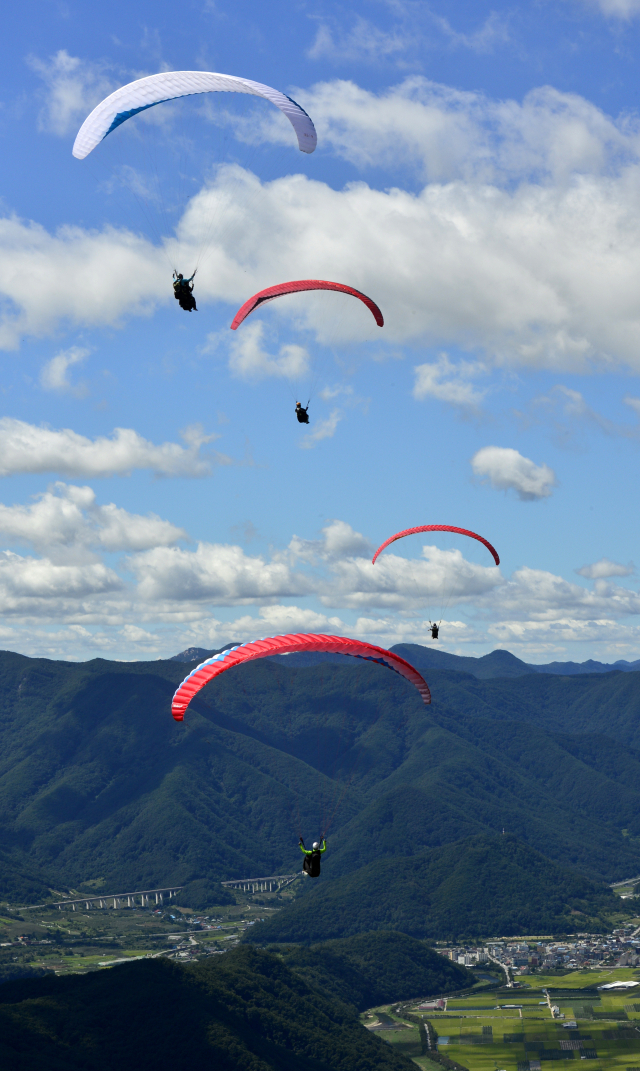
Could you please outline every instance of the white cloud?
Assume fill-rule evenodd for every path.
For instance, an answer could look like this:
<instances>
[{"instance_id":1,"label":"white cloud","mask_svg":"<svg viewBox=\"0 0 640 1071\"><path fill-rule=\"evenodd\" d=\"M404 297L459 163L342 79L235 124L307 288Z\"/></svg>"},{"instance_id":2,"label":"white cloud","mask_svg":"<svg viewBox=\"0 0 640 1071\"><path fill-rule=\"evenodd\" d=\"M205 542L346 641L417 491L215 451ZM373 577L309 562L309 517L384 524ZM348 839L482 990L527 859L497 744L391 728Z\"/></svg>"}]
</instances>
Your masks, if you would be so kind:
<instances>
[{"instance_id":1,"label":"white cloud","mask_svg":"<svg viewBox=\"0 0 640 1071\"><path fill-rule=\"evenodd\" d=\"M269 355L263 347L264 325L260 320L243 325L232 341L229 367L232 373L238 377L249 381L256 382L267 377L283 377L291 379L297 379L309 374L309 356L305 348L296 344L282 345L277 356Z\"/></svg>"},{"instance_id":2,"label":"white cloud","mask_svg":"<svg viewBox=\"0 0 640 1071\"><path fill-rule=\"evenodd\" d=\"M334 33L327 24L321 24L318 28L314 42L306 54L310 59L317 60L325 58L332 62L355 61L376 61L399 55L408 49L414 42L399 29L391 32L385 32L368 20L356 15L354 24L348 32Z\"/></svg>"},{"instance_id":3,"label":"white cloud","mask_svg":"<svg viewBox=\"0 0 640 1071\"><path fill-rule=\"evenodd\" d=\"M583 566L575 570L577 574L590 579L605 579L618 576L618 577L631 576L635 571L635 567L632 562L627 565L614 562L607 558L603 558L595 563Z\"/></svg>"},{"instance_id":4,"label":"white cloud","mask_svg":"<svg viewBox=\"0 0 640 1071\"><path fill-rule=\"evenodd\" d=\"M84 394L84 388L80 385L75 385L70 382L67 375L68 369L74 365L82 362L89 355L90 350L79 347L73 347L56 355L42 367L40 381L42 387L47 390L65 392L73 392L77 394Z\"/></svg>"},{"instance_id":5,"label":"white cloud","mask_svg":"<svg viewBox=\"0 0 640 1071\"><path fill-rule=\"evenodd\" d=\"M612 586L603 579L596 579L592 590L587 589L548 572L523 566L515 572L511 578L493 592L485 602L498 619L506 619L520 623L519 627L531 621L540 623L563 622L570 620L583 622L619 619L640 613L640 594L626 588Z\"/></svg>"},{"instance_id":6,"label":"white cloud","mask_svg":"<svg viewBox=\"0 0 640 1071\"><path fill-rule=\"evenodd\" d=\"M79 565L58 564L48 559L26 558L9 551L1 551L0 556L0 614L38 615L44 609L45 616L49 605L63 599L68 606L69 601L79 600L119 591L124 586L121 578L101 562L92 562Z\"/></svg>"},{"instance_id":7,"label":"white cloud","mask_svg":"<svg viewBox=\"0 0 640 1071\"><path fill-rule=\"evenodd\" d=\"M451 362L446 354L441 354L436 362L423 364L415 367L416 379L413 391L414 397L419 400L431 397L468 411L474 411L479 409L487 392L476 388L469 380L479 375L486 374L485 366L476 362L459 362L456 366Z\"/></svg>"},{"instance_id":8,"label":"white cloud","mask_svg":"<svg viewBox=\"0 0 640 1071\"><path fill-rule=\"evenodd\" d=\"M14 216L0 218L0 296L4 299L0 324L0 349L16 349L24 335L40 337L55 335L62 324L103 326L117 325L126 314L149 315L157 301L172 299L167 272L156 248L137 235L107 227L102 232L86 231L79 227L61 227L54 236L37 224L23 221ZM125 277L128 281L125 289L121 283Z\"/></svg>"},{"instance_id":9,"label":"white cloud","mask_svg":"<svg viewBox=\"0 0 640 1071\"><path fill-rule=\"evenodd\" d=\"M62 137L76 132L83 120L96 104L116 87L106 76L104 66L86 62L70 55L63 48L46 62L34 56L28 58L28 64L45 82L44 105L39 118L39 129Z\"/></svg>"},{"instance_id":10,"label":"white cloud","mask_svg":"<svg viewBox=\"0 0 640 1071\"><path fill-rule=\"evenodd\" d=\"M28 506L0 504L0 535L18 544L31 544L39 550L64 547L98 547L108 551L133 550L138 551L162 545L170 545L188 537L186 531L152 514L144 516L130 513L112 503L103 506L97 505L95 492L89 487L78 487L57 483L47 491L37 496L35 502Z\"/></svg>"},{"instance_id":11,"label":"white cloud","mask_svg":"<svg viewBox=\"0 0 640 1071\"><path fill-rule=\"evenodd\" d=\"M480 449L472 458L471 463L474 473L480 477L486 477L494 488L501 490L514 489L522 501L534 501L550 496L557 481L553 470L545 464L537 465L514 449L490 446Z\"/></svg>"},{"instance_id":12,"label":"white cloud","mask_svg":"<svg viewBox=\"0 0 640 1071\"><path fill-rule=\"evenodd\" d=\"M375 549L372 543L363 535L355 530L346 522L339 520L333 520L322 529L322 538L318 540L304 540L294 534L285 554L278 555L278 560L287 560L292 563L300 561L313 564L316 560L331 561L343 558L360 557L370 559Z\"/></svg>"},{"instance_id":13,"label":"white cloud","mask_svg":"<svg viewBox=\"0 0 640 1071\"><path fill-rule=\"evenodd\" d=\"M626 164L638 163L638 125L624 116L616 121L578 94L563 93L548 85L532 90L520 101L495 100L480 93L459 90L413 75L399 84L376 94L342 79L319 83L309 90L295 89L296 97L315 119L320 144L360 167L389 167L394 171L411 166L429 182L451 182L490 183L506 189L514 182L567 181L575 174L610 174ZM269 137L271 117L267 115L264 136ZM271 135L280 139L284 132L275 133Z\"/></svg>"},{"instance_id":14,"label":"white cloud","mask_svg":"<svg viewBox=\"0 0 640 1071\"><path fill-rule=\"evenodd\" d=\"M343 633L345 628L343 621L337 616L330 617L312 610L300 608L296 606L272 605L263 607L259 610L259 619L249 616L236 619L233 624L234 635L245 639L253 639L265 635L275 635L300 632L329 633Z\"/></svg>"},{"instance_id":15,"label":"white cloud","mask_svg":"<svg viewBox=\"0 0 640 1071\"><path fill-rule=\"evenodd\" d=\"M424 4L394 4L395 25L389 30L384 30L369 20L357 15L348 29L323 22L319 25L314 42L306 54L312 60L325 59L333 63L378 63L394 60L398 67L407 66L407 57L418 50L423 54L430 49L442 48L442 37L451 48L465 48L478 53L485 53L508 40L507 24L493 11L478 29L470 33L457 32L447 19L437 15Z\"/></svg>"},{"instance_id":16,"label":"white cloud","mask_svg":"<svg viewBox=\"0 0 640 1071\"><path fill-rule=\"evenodd\" d=\"M266 562L262 557L246 555L239 546L200 543L195 551L187 551L174 547L159 547L129 558L129 567L136 577L140 598L150 603L174 600L182 604L205 601L213 602L217 605L232 605L306 594L311 590L311 584L302 573L294 574L286 564L280 561Z\"/></svg>"},{"instance_id":17,"label":"white cloud","mask_svg":"<svg viewBox=\"0 0 640 1071\"><path fill-rule=\"evenodd\" d=\"M640 14L640 0L582 0L587 6L598 9L604 16L629 20L634 16Z\"/></svg>"},{"instance_id":18,"label":"white cloud","mask_svg":"<svg viewBox=\"0 0 640 1071\"><path fill-rule=\"evenodd\" d=\"M116 428L109 438L100 436L92 440L67 429L57 431L10 418L0 418L0 477L21 473L44 473L53 472L72 477L105 477L117 474L126 475L134 469L148 469L160 476L200 477L210 474L215 465L232 465L231 459L221 454L209 456L201 452L201 446L217 436L206 436L189 428L184 434L188 443L186 447L169 442L158 445L148 442L132 429Z\"/></svg>"},{"instance_id":19,"label":"white cloud","mask_svg":"<svg viewBox=\"0 0 640 1071\"><path fill-rule=\"evenodd\" d=\"M431 643L425 616L444 596L448 609L439 644L448 650L481 652L497 644L514 648L524 657L565 658L567 646L598 643L598 657L635 657L640 643L640 593L608 582L611 577L630 574L631 568L603 560L579 571L594 581L587 589L544 571L523 567L505 579L497 568L466 561L460 552L427 545L414 561L387 553L372 567L370 540L340 519L328 522L317 541L294 537L282 554L249 555L236 545L200 544L191 550L173 545L188 534L160 517L130 514L114 504L99 505L91 488L58 484L25 506L0 504L0 536L16 544L31 544L36 555L0 550L0 641L6 647L49 657L164 657L188 646L218 647L232 639L246 640L282 632L313 631L352 635L386 646L401 642ZM105 554L128 552L113 568L102 559ZM211 613L217 607L231 607L228 614ZM232 608L247 608L235 618ZM350 616L334 612L343 607Z\"/></svg>"},{"instance_id":20,"label":"white cloud","mask_svg":"<svg viewBox=\"0 0 640 1071\"><path fill-rule=\"evenodd\" d=\"M350 632L353 636L386 648L401 643L416 643L425 646L442 647L441 641L433 641L428 620L407 620L391 616L381 618L359 617ZM455 620L447 617L445 629L447 649L455 648L460 644L482 643L483 633L468 623Z\"/></svg>"},{"instance_id":21,"label":"white cloud","mask_svg":"<svg viewBox=\"0 0 640 1071\"><path fill-rule=\"evenodd\" d=\"M333 275L338 248L343 276L378 300L385 316L385 327L376 338L383 346L420 339L428 344L447 341L458 346L485 350L485 361L509 367L534 367L582 371L640 366L640 318L636 295L640 284L640 225L635 233L636 197L632 176L608 177L583 176L568 184L521 184L506 190L472 182L433 183L417 194L397 189L385 193L357 183L339 192L300 176L289 176L258 188L255 178L220 172L216 185L195 199L184 218L180 236L183 247L196 242L203 216L233 207L231 182L252 185L252 215L251 288L261 289L273 275ZM232 224L222 247L218 245L199 282L201 292L235 302L250 287L238 260L245 257L239 228ZM336 321L318 303L281 302L274 315L294 319L298 328L313 330L320 342L362 338L362 320Z\"/></svg>"},{"instance_id":22,"label":"white cloud","mask_svg":"<svg viewBox=\"0 0 640 1071\"><path fill-rule=\"evenodd\" d=\"M373 565L371 559L374 548L367 538L342 521L333 521L323 529L322 539L314 541L293 536L286 553L278 558L293 564L299 562L322 567L314 582L314 590L323 605L348 608L380 607L405 611L428 604L440 606L446 601L450 606L485 595L502 582L497 567L487 567L466 561L459 549L443 549L430 545L422 546L422 559L403 558L388 552Z\"/></svg>"},{"instance_id":23,"label":"white cloud","mask_svg":"<svg viewBox=\"0 0 640 1071\"><path fill-rule=\"evenodd\" d=\"M613 120L582 98L547 88L530 93L523 102L495 102L415 78L377 95L341 81L322 84L300 98L317 120L323 145L359 166L385 167L404 178L412 161L430 183L416 192L398 188L377 190L358 182L339 190L294 174L265 184L237 167L224 167L190 203L167 250L173 262L191 262L212 217L226 221L198 278L198 300L222 300L234 305L276 277L333 276L338 252L342 276L380 302L386 325L376 338L380 346L416 342L481 350L486 364L578 371L640 367L640 185L640 139L634 119ZM6 218L0 222L0 294L6 298L0 322L0 347L16 347L23 336L52 334L63 325L116 325L124 316L149 314L155 302L171 299L162 257L153 245L125 231L88 232L70 227L51 235L37 225ZM314 332L321 342L361 339L368 312L358 301L338 323L320 302L290 299L273 305L275 315ZM249 374L281 374L300 367L306 356L298 349L266 354L245 325L235 364ZM121 278L132 280L123 294Z\"/></svg>"},{"instance_id":24,"label":"white cloud","mask_svg":"<svg viewBox=\"0 0 640 1071\"><path fill-rule=\"evenodd\" d=\"M443 33L449 40L452 45L463 47L480 54L491 52L496 44L506 43L509 39L507 24L494 10L488 16L482 26L472 33L468 34L456 31L446 18L433 14L432 17Z\"/></svg>"},{"instance_id":25,"label":"white cloud","mask_svg":"<svg viewBox=\"0 0 640 1071\"><path fill-rule=\"evenodd\" d=\"M342 417L340 409L334 408L326 419L315 423L311 432L306 435L299 445L303 449L312 449L318 442L328 438L332 438Z\"/></svg>"},{"instance_id":26,"label":"white cloud","mask_svg":"<svg viewBox=\"0 0 640 1071\"><path fill-rule=\"evenodd\" d=\"M502 582L496 566L486 567L466 560L458 549L445 550L429 545L422 548L423 560L403 558L387 552L373 565L368 558L352 557L335 561L324 583L318 589L322 605L360 609L376 607L404 611L427 605L435 612L447 604L450 608L460 603L472 602L485 595Z\"/></svg>"}]
</instances>

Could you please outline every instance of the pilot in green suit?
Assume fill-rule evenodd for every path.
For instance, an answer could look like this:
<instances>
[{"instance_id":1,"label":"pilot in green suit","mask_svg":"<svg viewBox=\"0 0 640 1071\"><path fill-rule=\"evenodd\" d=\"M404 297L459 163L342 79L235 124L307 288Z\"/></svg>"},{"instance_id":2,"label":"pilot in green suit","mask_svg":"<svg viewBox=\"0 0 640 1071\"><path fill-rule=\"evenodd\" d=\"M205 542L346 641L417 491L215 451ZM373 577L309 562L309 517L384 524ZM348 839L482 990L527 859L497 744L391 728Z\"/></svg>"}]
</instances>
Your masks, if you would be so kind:
<instances>
[{"instance_id":1,"label":"pilot in green suit","mask_svg":"<svg viewBox=\"0 0 640 1071\"><path fill-rule=\"evenodd\" d=\"M299 845L301 850L305 855L305 859L303 863L303 872L311 877L316 877L320 876L321 864L321 853L326 850L326 839L324 836L321 842L314 842L311 850L306 850L302 837L300 837Z\"/></svg>"}]
</instances>

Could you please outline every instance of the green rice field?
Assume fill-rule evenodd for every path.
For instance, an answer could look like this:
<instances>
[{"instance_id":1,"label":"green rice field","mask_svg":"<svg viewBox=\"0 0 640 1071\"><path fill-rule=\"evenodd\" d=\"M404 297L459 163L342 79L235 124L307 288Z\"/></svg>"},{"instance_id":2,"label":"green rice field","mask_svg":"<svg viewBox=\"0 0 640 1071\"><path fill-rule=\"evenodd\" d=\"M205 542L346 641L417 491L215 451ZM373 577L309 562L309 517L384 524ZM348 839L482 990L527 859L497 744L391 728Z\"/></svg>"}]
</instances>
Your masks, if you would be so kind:
<instances>
[{"instance_id":1,"label":"green rice field","mask_svg":"<svg viewBox=\"0 0 640 1071\"><path fill-rule=\"evenodd\" d=\"M586 1071L640 1071L640 986L617 992L598 991L596 986L613 981L640 981L640 970L630 968L530 975L522 988L478 990L463 998L449 999L445 1012L423 1011L416 1005L404 1005L398 1014L394 1005L370 1011L362 1020L386 1041L427 1071L433 1071L436 1065L421 1041L417 1019L430 1022L438 1035L437 1050L440 1055L471 1071L569 1071L567 1064L579 1062ZM543 988L549 988L551 1004L559 1008L559 1017L553 1017ZM576 1027L566 1025L575 1021Z\"/></svg>"}]
</instances>

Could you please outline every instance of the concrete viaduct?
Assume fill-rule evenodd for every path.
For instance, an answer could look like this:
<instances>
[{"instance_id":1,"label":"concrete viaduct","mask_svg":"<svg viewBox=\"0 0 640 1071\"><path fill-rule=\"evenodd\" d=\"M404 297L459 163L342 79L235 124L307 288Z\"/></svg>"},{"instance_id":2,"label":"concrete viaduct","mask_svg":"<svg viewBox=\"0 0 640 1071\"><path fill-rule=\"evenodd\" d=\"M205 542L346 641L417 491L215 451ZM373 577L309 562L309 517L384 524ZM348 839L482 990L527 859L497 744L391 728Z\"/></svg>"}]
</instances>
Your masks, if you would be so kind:
<instances>
[{"instance_id":1,"label":"concrete viaduct","mask_svg":"<svg viewBox=\"0 0 640 1071\"><path fill-rule=\"evenodd\" d=\"M60 910L65 909L75 910L84 907L87 911L91 908L116 908L140 906L145 907L152 903L163 905L165 896L170 900L184 887L180 886L173 886L168 888L107 895L85 896L78 899L68 900L41 905L37 905L27 908L23 908L19 910L35 910L47 907L56 907Z\"/></svg>"},{"instance_id":2,"label":"concrete viaduct","mask_svg":"<svg viewBox=\"0 0 640 1071\"><path fill-rule=\"evenodd\" d=\"M301 875L299 871L294 874L248 879L238 879L231 881L225 881L220 883L225 887L254 893L259 892L270 892L284 888L290 884Z\"/></svg>"},{"instance_id":3,"label":"concrete viaduct","mask_svg":"<svg viewBox=\"0 0 640 1071\"><path fill-rule=\"evenodd\" d=\"M105 895L105 894L83 896L79 898L23 907L18 910L40 910L44 908L56 907L60 910L67 909L71 910L96 908L100 909L109 908L115 909L138 906L145 907L151 904L163 905L166 898L171 900L184 886L172 886L166 888ZM300 872L292 874L246 879L236 879L220 883L225 887L251 893L276 891L286 887L300 876Z\"/></svg>"}]
</instances>

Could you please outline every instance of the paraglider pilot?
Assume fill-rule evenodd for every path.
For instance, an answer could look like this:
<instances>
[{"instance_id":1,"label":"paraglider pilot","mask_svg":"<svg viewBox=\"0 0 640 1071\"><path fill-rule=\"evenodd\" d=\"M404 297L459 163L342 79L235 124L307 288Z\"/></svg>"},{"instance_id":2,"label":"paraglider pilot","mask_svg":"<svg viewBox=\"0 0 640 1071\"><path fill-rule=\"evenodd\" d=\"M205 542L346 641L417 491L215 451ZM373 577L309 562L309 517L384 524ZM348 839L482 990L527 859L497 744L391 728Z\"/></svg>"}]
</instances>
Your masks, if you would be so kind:
<instances>
[{"instance_id":1,"label":"paraglider pilot","mask_svg":"<svg viewBox=\"0 0 640 1071\"><path fill-rule=\"evenodd\" d=\"M326 837L322 836L321 842L314 842L311 850L306 850L302 837L300 837L299 844L301 851L305 854L305 858L303 862L303 872L310 877L319 877L321 868L321 853L326 850Z\"/></svg>"},{"instance_id":2,"label":"paraglider pilot","mask_svg":"<svg viewBox=\"0 0 640 1071\"><path fill-rule=\"evenodd\" d=\"M437 624L433 623L432 625L431 623L431 633L432 639L438 639L439 633L439 627Z\"/></svg>"},{"instance_id":3,"label":"paraglider pilot","mask_svg":"<svg viewBox=\"0 0 640 1071\"><path fill-rule=\"evenodd\" d=\"M296 408L295 410L298 422L305 424L309 424L308 412L309 402L306 408L301 406L301 402L296 402Z\"/></svg>"},{"instance_id":4,"label":"paraglider pilot","mask_svg":"<svg viewBox=\"0 0 640 1071\"><path fill-rule=\"evenodd\" d=\"M174 296L179 302L181 308L186 311L197 311L195 299L193 296L193 285L191 285L196 273L197 268L189 279L184 279L183 274L174 272L174 280L173 284L174 292Z\"/></svg>"}]
</instances>

